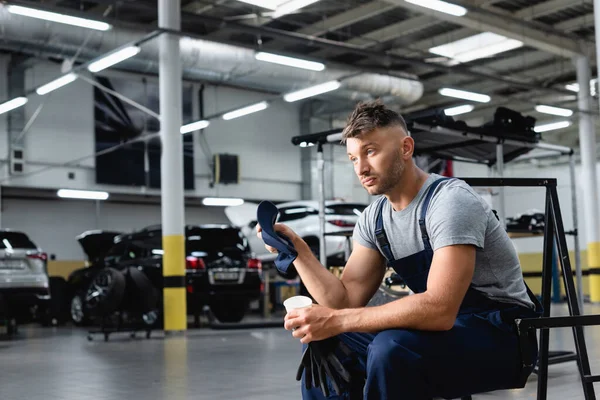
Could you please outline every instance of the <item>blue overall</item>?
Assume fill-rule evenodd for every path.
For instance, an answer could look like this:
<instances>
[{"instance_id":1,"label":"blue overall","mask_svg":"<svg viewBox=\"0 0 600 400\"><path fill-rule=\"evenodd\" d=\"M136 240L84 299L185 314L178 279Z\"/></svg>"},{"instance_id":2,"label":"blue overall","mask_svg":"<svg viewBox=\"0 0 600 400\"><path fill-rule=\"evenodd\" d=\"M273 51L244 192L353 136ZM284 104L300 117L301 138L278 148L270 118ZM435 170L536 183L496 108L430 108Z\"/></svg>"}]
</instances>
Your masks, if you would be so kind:
<instances>
[{"instance_id":1,"label":"blue overall","mask_svg":"<svg viewBox=\"0 0 600 400\"><path fill-rule=\"evenodd\" d=\"M528 318L538 316L534 311L518 305L497 302L489 299L470 286L462 302L454 327L447 331L423 331L408 329L389 329L375 334L350 332L337 335L339 339L354 352L359 362L347 366L360 369L367 376L365 385L351 389L340 396L336 395L330 383L330 399L413 400L439 398L454 399L471 394L493 390L519 387L520 379L523 375L518 339L514 322L514 318ZM376 224L376 235L379 246L388 263L414 293L421 293L426 290L428 274L433 258L433 251L425 225L427 208L436 188L443 179L439 179L429 186L423 203L419 221L424 247L421 251L398 260L394 259L383 226L382 211L384 200L379 206ZM325 399L319 388L305 389L303 376L302 390L303 399ZM350 360L339 354L345 366ZM537 348L534 343L534 356L537 360ZM532 371L525 371L527 377Z\"/></svg>"}]
</instances>

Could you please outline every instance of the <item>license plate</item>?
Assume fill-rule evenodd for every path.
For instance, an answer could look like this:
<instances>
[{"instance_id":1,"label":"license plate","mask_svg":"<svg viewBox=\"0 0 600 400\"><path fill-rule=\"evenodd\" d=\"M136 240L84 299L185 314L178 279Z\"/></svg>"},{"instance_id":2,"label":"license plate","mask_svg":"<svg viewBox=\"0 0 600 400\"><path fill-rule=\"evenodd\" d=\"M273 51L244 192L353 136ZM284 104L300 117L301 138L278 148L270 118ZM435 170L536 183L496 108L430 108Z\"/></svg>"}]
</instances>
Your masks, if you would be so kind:
<instances>
[{"instance_id":1,"label":"license plate","mask_svg":"<svg viewBox=\"0 0 600 400\"><path fill-rule=\"evenodd\" d=\"M18 260L0 260L0 269L23 269L24 267L23 262Z\"/></svg>"},{"instance_id":2,"label":"license plate","mask_svg":"<svg viewBox=\"0 0 600 400\"><path fill-rule=\"evenodd\" d=\"M239 277L239 272L215 272L214 275L214 279L220 281L237 281Z\"/></svg>"}]
</instances>

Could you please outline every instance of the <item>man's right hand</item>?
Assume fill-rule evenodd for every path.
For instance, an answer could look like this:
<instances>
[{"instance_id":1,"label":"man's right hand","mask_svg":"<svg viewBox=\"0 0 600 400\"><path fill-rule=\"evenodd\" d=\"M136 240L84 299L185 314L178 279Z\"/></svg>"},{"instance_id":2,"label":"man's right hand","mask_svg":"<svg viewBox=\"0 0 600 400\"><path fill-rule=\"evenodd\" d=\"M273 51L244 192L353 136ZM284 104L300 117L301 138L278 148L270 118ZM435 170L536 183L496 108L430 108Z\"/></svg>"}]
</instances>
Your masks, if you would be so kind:
<instances>
[{"instance_id":1,"label":"man's right hand","mask_svg":"<svg viewBox=\"0 0 600 400\"><path fill-rule=\"evenodd\" d=\"M277 222L274 226L275 231L282 234L290 240L298 252L300 250L301 244L307 245L301 238L290 228L286 225ZM256 225L257 235L262 241L262 229L259 223ZM265 248L271 253L275 254L279 251L273 247L265 244Z\"/></svg>"}]
</instances>

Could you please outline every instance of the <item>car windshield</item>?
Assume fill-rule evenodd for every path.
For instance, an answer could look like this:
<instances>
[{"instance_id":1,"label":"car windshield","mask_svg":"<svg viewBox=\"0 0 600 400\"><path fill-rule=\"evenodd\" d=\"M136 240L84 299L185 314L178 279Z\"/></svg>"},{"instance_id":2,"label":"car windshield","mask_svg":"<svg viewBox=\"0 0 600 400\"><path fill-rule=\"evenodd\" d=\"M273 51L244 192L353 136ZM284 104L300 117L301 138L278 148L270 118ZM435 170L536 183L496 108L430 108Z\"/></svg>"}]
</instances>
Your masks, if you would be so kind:
<instances>
[{"instance_id":1,"label":"car windshield","mask_svg":"<svg viewBox=\"0 0 600 400\"><path fill-rule=\"evenodd\" d=\"M188 232L186 244L186 249L188 254L192 254L196 252L214 252L218 251L223 252L244 252L249 251L248 243L244 235L238 229L224 228L201 228L195 229Z\"/></svg>"},{"instance_id":2,"label":"car windshield","mask_svg":"<svg viewBox=\"0 0 600 400\"><path fill-rule=\"evenodd\" d=\"M367 205L364 204L347 203L343 204L330 205L326 207L326 214L339 215L345 215L349 216L350 215L359 216L363 212Z\"/></svg>"},{"instance_id":3,"label":"car windshield","mask_svg":"<svg viewBox=\"0 0 600 400\"><path fill-rule=\"evenodd\" d=\"M15 248L22 249L37 249L37 247L29 238L26 234L18 232L0 232L0 249L11 249Z\"/></svg>"}]
</instances>

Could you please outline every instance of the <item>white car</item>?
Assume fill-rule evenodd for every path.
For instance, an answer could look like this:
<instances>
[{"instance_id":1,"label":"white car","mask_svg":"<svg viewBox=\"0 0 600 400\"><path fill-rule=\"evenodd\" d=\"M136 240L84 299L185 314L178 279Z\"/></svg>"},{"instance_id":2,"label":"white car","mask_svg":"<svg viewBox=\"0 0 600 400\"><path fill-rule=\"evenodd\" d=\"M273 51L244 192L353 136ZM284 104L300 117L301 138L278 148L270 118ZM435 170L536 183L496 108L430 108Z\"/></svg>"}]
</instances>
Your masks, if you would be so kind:
<instances>
[{"instance_id":1,"label":"white car","mask_svg":"<svg viewBox=\"0 0 600 400\"><path fill-rule=\"evenodd\" d=\"M360 215L368 204L350 203L340 201L326 201L325 216L326 220L325 229L325 247L328 266L340 266L345 264L345 248L347 241L347 236L333 236L328 234L339 232L351 233ZM316 255L319 256L319 234L320 230L319 217L319 201L294 201L276 204L280 212L277 221L287 225L306 241ZM274 260L276 256L270 253L265 249L264 242L256 236L256 212L258 204L246 203L240 206L228 207L224 211L232 223L241 228L242 232L247 236L252 250L261 261L266 262Z\"/></svg>"}]
</instances>

